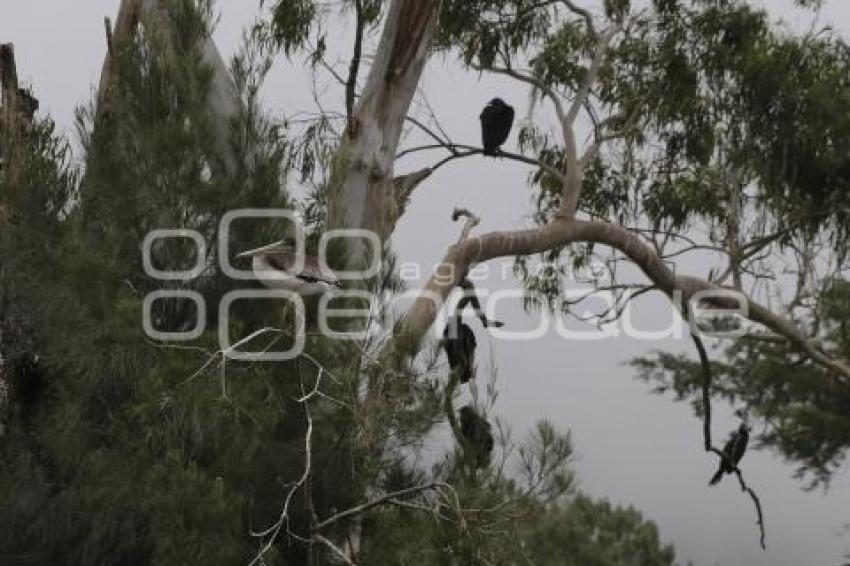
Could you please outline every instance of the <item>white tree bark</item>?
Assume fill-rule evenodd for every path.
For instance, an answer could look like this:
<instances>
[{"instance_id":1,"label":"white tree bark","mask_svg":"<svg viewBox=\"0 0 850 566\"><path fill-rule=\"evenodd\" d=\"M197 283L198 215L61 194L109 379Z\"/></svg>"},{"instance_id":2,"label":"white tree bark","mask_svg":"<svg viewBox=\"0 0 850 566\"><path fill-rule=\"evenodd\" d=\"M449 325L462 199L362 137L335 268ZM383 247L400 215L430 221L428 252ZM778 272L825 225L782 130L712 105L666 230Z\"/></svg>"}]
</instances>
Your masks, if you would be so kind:
<instances>
[{"instance_id":1,"label":"white tree bark","mask_svg":"<svg viewBox=\"0 0 850 566\"><path fill-rule=\"evenodd\" d=\"M428 57L428 52L436 31L440 0L393 0L389 8L379 45L362 95L357 105L353 123L339 149L332 178L328 224L331 229L365 229L378 234L382 241L388 238L400 214L393 183L394 163L403 126ZM362 242L353 241L349 253L351 262L363 261Z\"/></svg>"},{"instance_id":2,"label":"white tree bark","mask_svg":"<svg viewBox=\"0 0 850 566\"><path fill-rule=\"evenodd\" d=\"M589 242L611 246L624 254L636 264L657 288L673 299L680 292L682 301L687 303L699 292L728 290L703 279L674 273L651 247L647 245L635 234L620 226L608 222L571 219L559 219L540 228L513 232L497 232L466 240L451 248L437 271L404 319L401 332L409 339L419 340L433 324L439 310L452 291L475 264L498 258L531 255L576 242ZM850 379L850 366L825 354L788 319L771 311L739 291L739 297L745 300L749 319L764 326L783 338L794 347L804 352L817 364L846 380ZM740 305L731 301L718 299L717 306L724 308L735 308Z\"/></svg>"}]
</instances>

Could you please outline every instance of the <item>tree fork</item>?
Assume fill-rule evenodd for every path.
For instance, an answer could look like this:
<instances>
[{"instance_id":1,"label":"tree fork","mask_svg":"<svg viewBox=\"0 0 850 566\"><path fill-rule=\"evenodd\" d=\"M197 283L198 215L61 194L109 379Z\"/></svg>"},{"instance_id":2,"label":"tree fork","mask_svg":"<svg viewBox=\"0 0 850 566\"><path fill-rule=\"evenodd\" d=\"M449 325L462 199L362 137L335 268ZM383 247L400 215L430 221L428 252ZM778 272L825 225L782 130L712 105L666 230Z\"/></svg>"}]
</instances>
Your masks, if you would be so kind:
<instances>
[{"instance_id":1,"label":"tree fork","mask_svg":"<svg viewBox=\"0 0 850 566\"><path fill-rule=\"evenodd\" d=\"M394 163L404 123L428 58L428 53L437 29L440 0L393 0L389 8L379 45L362 94L353 113L354 127L348 128L337 153L331 187L328 215L328 229L359 229L374 232L383 241L389 238L401 213L394 181ZM366 259L362 242L355 240L348 243L348 263L355 266Z\"/></svg>"}]
</instances>

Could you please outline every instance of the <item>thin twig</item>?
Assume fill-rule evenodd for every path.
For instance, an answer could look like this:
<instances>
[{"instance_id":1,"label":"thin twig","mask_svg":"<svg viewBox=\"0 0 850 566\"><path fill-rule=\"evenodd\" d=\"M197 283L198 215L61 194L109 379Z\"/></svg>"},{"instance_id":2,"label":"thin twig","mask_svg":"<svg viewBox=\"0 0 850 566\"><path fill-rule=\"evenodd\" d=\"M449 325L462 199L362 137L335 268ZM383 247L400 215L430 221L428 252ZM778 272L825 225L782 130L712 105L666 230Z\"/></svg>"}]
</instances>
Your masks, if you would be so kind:
<instances>
[{"instance_id":1,"label":"thin twig","mask_svg":"<svg viewBox=\"0 0 850 566\"><path fill-rule=\"evenodd\" d=\"M352 517L363 514L376 507L391 503L395 500L412 496L427 491L431 491L445 489L451 490L450 486L442 482L435 482L425 485L416 486L390 493L368 502L354 507L336 514L319 523L315 527L317 531L322 531L339 522Z\"/></svg>"},{"instance_id":2,"label":"thin twig","mask_svg":"<svg viewBox=\"0 0 850 566\"><path fill-rule=\"evenodd\" d=\"M343 563L349 566L356 566L356 565L347 554L327 538L317 533L313 538L316 541L328 547L336 557L343 561Z\"/></svg>"},{"instance_id":3,"label":"thin twig","mask_svg":"<svg viewBox=\"0 0 850 566\"><path fill-rule=\"evenodd\" d=\"M444 149L448 150L452 155L429 169L433 170L449 161L460 158L483 154L483 150L478 147L462 144L448 143L440 141L440 143L424 145L406 149L400 152L396 155L396 160L411 154L429 150ZM497 157L520 162L538 167L559 179L563 179L564 175L561 171L545 163L533 158L519 154L500 150Z\"/></svg>"}]
</instances>

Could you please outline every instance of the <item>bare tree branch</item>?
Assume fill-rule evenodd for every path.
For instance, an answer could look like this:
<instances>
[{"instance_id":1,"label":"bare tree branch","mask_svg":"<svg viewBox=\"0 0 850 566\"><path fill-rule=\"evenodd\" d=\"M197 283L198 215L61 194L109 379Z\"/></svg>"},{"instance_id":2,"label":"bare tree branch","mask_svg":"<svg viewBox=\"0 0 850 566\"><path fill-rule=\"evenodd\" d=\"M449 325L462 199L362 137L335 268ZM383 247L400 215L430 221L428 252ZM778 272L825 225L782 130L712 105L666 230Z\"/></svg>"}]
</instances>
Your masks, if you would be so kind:
<instances>
[{"instance_id":1,"label":"bare tree branch","mask_svg":"<svg viewBox=\"0 0 850 566\"><path fill-rule=\"evenodd\" d=\"M576 94L571 106L566 115L561 121L562 134L564 139L564 152L566 164L566 176L565 189L558 215L563 218L571 218L575 216L577 210L583 184L584 172L579 159L575 131L575 122L581 109L587 101L592 89L593 85L604 62L609 43L620 30L620 24L614 24L604 35L598 38L592 61L585 75L584 81Z\"/></svg>"},{"instance_id":2,"label":"bare tree branch","mask_svg":"<svg viewBox=\"0 0 850 566\"><path fill-rule=\"evenodd\" d=\"M442 166L454 160L483 154L483 149L474 146L451 143L437 143L407 149L399 153L395 158L398 159L414 153L444 148L452 154L429 168L432 172ZM500 150L498 157L538 167L559 179L564 179L563 173L550 165L533 158L523 155Z\"/></svg>"},{"instance_id":3,"label":"bare tree branch","mask_svg":"<svg viewBox=\"0 0 850 566\"><path fill-rule=\"evenodd\" d=\"M419 120L408 115L405 120L413 124L424 132L430 137L436 141L439 145L434 147L444 147L451 144L446 135L445 139L441 137L430 128ZM396 156L397 159L405 154L405 152L401 152L403 153Z\"/></svg>"},{"instance_id":4,"label":"bare tree branch","mask_svg":"<svg viewBox=\"0 0 850 566\"><path fill-rule=\"evenodd\" d=\"M467 240L451 248L439 268L405 318L402 329L404 334L417 339L424 335L435 319L437 312L452 291L474 264L498 258L531 255L578 242L596 243L610 246L620 251L638 266L656 287L672 298L681 295L682 300L689 301L698 292L724 292L728 290L708 281L692 276L678 275L671 270L657 252L643 242L639 236L620 226L600 220L558 219L539 228L509 232L495 232ZM740 305L730 299L718 298L713 301L717 307L734 309L743 306L747 308L749 319L784 337L814 361L836 375L850 380L850 368L842 362L832 359L812 346L791 321L769 310L742 292L736 295L744 304Z\"/></svg>"},{"instance_id":5,"label":"bare tree branch","mask_svg":"<svg viewBox=\"0 0 850 566\"><path fill-rule=\"evenodd\" d=\"M277 521L269 528L261 532L253 533L254 537L266 539L254 559L250 562L250 566L263 563L263 556L271 549L284 526L288 525L290 506L295 493L305 486L309 481L312 471L312 446L313 422L309 408L309 397L305 400L299 401L304 405L306 424L306 429L304 441L304 465L301 477L287 488L283 506Z\"/></svg>"},{"instance_id":6,"label":"bare tree branch","mask_svg":"<svg viewBox=\"0 0 850 566\"><path fill-rule=\"evenodd\" d=\"M752 500L757 514L757 523L760 534L760 544L762 549L766 549L766 536L763 512L760 500L754 490L749 487L745 481L743 473L735 462L731 461L723 451L713 446L711 428L712 409L711 404L711 391L712 377L710 361L705 347L699 335L692 332L691 336L699 355L703 374L702 389L703 423L703 437L705 451L713 453L726 465L734 470L742 490L748 494ZM685 308L684 312L688 312Z\"/></svg>"},{"instance_id":7,"label":"bare tree branch","mask_svg":"<svg viewBox=\"0 0 850 566\"><path fill-rule=\"evenodd\" d=\"M349 566L356 566L356 563L342 550L336 545L321 534L315 534L313 539L329 548L334 555L345 564Z\"/></svg>"},{"instance_id":8,"label":"bare tree branch","mask_svg":"<svg viewBox=\"0 0 850 566\"><path fill-rule=\"evenodd\" d=\"M318 523L315 528L318 531L322 531L335 524L355 516L361 515L377 507L393 503L394 501L416 495L426 491L440 490L442 489L451 490L450 486L442 482L434 482L424 485L416 486L393 492L336 514Z\"/></svg>"}]
</instances>

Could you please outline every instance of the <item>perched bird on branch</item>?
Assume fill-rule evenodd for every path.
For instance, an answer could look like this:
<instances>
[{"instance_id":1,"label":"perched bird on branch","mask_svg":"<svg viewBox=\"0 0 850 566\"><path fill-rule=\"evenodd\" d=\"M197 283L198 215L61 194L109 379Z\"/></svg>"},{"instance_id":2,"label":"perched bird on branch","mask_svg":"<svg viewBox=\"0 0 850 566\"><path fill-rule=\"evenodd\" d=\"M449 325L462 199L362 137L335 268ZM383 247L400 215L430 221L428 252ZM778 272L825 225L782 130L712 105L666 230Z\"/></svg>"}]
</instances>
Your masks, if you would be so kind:
<instances>
[{"instance_id":1,"label":"perched bird on branch","mask_svg":"<svg viewBox=\"0 0 850 566\"><path fill-rule=\"evenodd\" d=\"M292 291L304 297L317 296L322 295L340 286L339 282L334 274L322 268L321 263L317 257L297 254L295 240L290 237L282 241L260 248L238 254L238 258L252 257L252 268L259 281L268 288Z\"/></svg>"},{"instance_id":2,"label":"perched bird on branch","mask_svg":"<svg viewBox=\"0 0 850 566\"><path fill-rule=\"evenodd\" d=\"M717 485L725 474L733 473L745 454L749 438L750 427L746 423L742 423L737 431L733 433L722 450L724 457L721 461L718 471L711 479L709 485Z\"/></svg>"},{"instance_id":3,"label":"perched bird on branch","mask_svg":"<svg viewBox=\"0 0 850 566\"><path fill-rule=\"evenodd\" d=\"M442 344L445 349L451 371L457 374L460 383L467 383L473 379L475 370L474 365L475 352L477 344L474 333L470 327L463 322L459 313L450 318L444 331Z\"/></svg>"},{"instance_id":4,"label":"perched bird on branch","mask_svg":"<svg viewBox=\"0 0 850 566\"><path fill-rule=\"evenodd\" d=\"M515 115L514 109L500 98L496 98L487 104L480 116L482 131L483 152L485 156L497 157L500 152L500 146L506 142L510 133L513 123Z\"/></svg>"},{"instance_id":5,"label":"perched bird on branch","mask_svg":"<svg viewBox=\"0 0 850 566\"><path fill-rule=\"evenodd\" d=\"M477 468L485 468L489 464L494 445L494 439L489 422L477 413L472 406L464 406L460 411L460 432L467 444L467 448L470 450Z\"/></svg>"}]
</instances>

